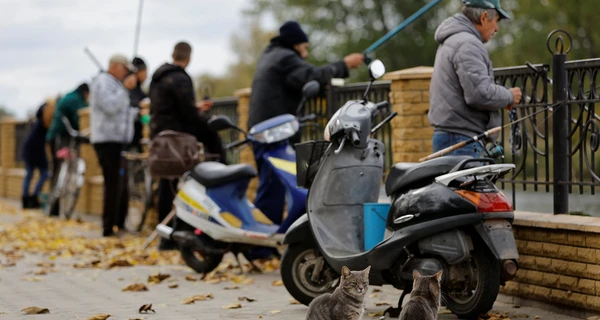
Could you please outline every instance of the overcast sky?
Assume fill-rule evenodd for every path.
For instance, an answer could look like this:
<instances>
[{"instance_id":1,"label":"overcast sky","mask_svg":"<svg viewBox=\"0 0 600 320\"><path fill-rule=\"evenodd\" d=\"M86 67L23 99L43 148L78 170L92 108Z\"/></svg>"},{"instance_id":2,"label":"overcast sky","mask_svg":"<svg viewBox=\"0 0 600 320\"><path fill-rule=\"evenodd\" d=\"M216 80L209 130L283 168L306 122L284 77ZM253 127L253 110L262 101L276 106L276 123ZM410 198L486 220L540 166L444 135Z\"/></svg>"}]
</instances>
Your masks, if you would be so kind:
<instances>
[{"instance_id":1,"label":"overcast sky","mask_svg":"<svg viewBox=\"0 0 600 320\"><path fill-rule=\"evenodd\" d=\"M83 81L89 82L98 71L97 67L83 51L87 45L106 69L111 53L121 53L132 58L134 36L139 0L0 0L0 104L14 111L18 118L24 118L28 112L35 109L49 96L70 91ZM249 5L249 0L144 0L141 32L138 53L147 63L151 72L169 59L174 44L181 40L191 42L193 49L192 61L187 71L192 74L198 74L205 71L221 74L233 57L229 44L230 35L242 26L243 16L241 11ZM274 28L274 22L267 19L263 23L264 27Z\"/></svg>"}]
</instances>

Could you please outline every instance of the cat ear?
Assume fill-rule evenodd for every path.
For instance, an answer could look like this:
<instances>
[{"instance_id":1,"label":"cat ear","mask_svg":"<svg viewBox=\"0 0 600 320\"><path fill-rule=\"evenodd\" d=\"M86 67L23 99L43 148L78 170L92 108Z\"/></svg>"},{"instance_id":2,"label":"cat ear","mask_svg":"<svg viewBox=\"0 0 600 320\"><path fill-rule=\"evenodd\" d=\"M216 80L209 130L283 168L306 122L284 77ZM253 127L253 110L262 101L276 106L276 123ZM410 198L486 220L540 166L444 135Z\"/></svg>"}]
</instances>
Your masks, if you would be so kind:
<instances>
[{"instance_id":1,"label":"cat ear","mask_svg":"<svg viewBox=\"0 0 600 320\"><path fill-rule=\"evenodd\" d=\"M370 275L369 274L371 268L370 264L364 271L363 269L363 273L366 275Z\"/></svg>"},{"instance_id":2,"label":"cat ear","mask_svg":"<svg viewBox=\"0 0 600 320\"><path fill-rule=\"evenodd\" d=\"M443 271L443 269L441 270L435 274L435 277L438 282L441 282Z\"/></svg>"},{"instance_id":3,"label":"cat ear","mask_svg":"<svg viewBox=\"0 0 600 320\"><path fill-rule=\"evenodd\" d=\"M421 277L421 275L419 271L415 269L414 271L413 269L413 279L417 280L416 279Z\"/></svg>"},{"instance_id":4,"label":"cat ear","mask_svg":"<svg viewBox=\"0 0 600 320\"><path fill-rule=\"evenodd\" d=\"M350 275L351 273L350 269L348 267L344 266L343 266L341 271L342 271L341 273L342 277L346 277Z\"/></svg>"}]
</instances>

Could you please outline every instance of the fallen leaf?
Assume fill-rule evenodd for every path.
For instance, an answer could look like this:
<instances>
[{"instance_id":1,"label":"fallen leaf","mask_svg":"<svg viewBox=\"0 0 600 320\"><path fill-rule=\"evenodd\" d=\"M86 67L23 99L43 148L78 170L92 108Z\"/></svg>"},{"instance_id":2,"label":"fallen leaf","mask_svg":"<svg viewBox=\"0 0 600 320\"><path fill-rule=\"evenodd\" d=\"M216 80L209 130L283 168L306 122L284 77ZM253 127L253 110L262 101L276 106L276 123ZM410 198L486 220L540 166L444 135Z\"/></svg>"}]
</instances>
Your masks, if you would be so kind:
<instances>
[{"instance_id":1,"label":"fallen leaf","mask_svg":"<svg viewBox=\"0 0 600 320\"><path fill-rule=\"evenodd\" d=\"M541 317L539 316L535 316L534 319L541 319Z\"/></svg>"},{"instance_id":2,"label":"fallen leaf","mask_svg":"<svg viewBox=\"0 0 600 320\"><path fill-rule=\"evenodd\" d=\"M379 317L383 315L383 311L380 311L376 313L368 313L368 316L373 317Z\"/></svg>"},{"instance_id":3,"label":"fallen leaf","mask_svg":"<svg viewBox=\"0 0 600 320\"><path fill-rule=\"evenodd\" d=\"M282 280L275 280L277 281L273 281L272 284L274 286L283 286L283 284Z\"/></svg>"},{"instance_id":4,"label":"fallen leaf","mask_svg":"<svg viewBox=\"0 0 600 320\"><path fill-rule=\"evenodd\" d=\"M176 283L172 283L171 285L170 283L168 287L172 289L177 288L178 288L178 284Z\"/></svg>"},{"instance_id":5,"label":"fallen leaf","mask_svg":"<svg viewBox=\"0 0 600 320\"><path fill-rule=\"evenodd\" d=\"M55 264L50 262L40 262L42 263L38 263L36 266L44 268L51 268L55 266Z\"/></svg>"},{"instance_id":6,"label":"fallen leaf","mask_svg":"<svg viewBox=\"0 0 600 320\"><path fill-rule=\"evenodd\" d=\"M157 273L159 274L154 274L149 276L148 279L148 283L151 284L156 284L160 283L164 280L170 278L170 276L169 274L165 274Z\"/></svg>"},{"instance_id":7,"label":"fallen leaf","mask_svg":"<svg viewBox=\"0 0 600 320\"><path fill-rule=\"evenodd\" d=\"M110 314L106 314L102 313L103 314L97 314L88 318L88 320L105 320L112 316Z\"/></svg>"},{"instance_id":8,"label":"fallen leaf","mask_svg":"<svg viewBox=\"0 0 600 320\"><path fill-rule=\"evenodd\" d=\"M50 313L49 309L45 308L41 308L33 306L34 307L28 307L21 310L23 312L26 314L30 315L33 314L46 314Z\"/></svg>"},{"instance_id":9,"label":"fallen leaf","mask_svg":"<svg viewBox=\"0 0 600 320\"><path fill-rule=\"evenodd\" d=\"M255 299L254 299L243 296L244 297L238 297L238 300L241 301L253 302L257 300Z\"/></svg>"},{"instance_id":10,"label":"fallen leaf","mask_svg":"<svg viewBox=\"0 0 600 320\"><path fill-rule=\"evenodd\" d=\"M136 292L143 291L148 291L148 289L145 285L140 283L136 283L128 286L122 289L122 291L132 291Z\"/></svg>"},{"instance_id":11,"label":"fallen leaf","mask_svg":"<svg viewBox=\"0 0 600 320\"><path fill-rule=\"evenodd\" d=\"M225 287L224 290L234 290L239 289L239 286L227 286L229 287Z\"/></svg>"},{"instance_id":12,"label":"fallen leaf","mask_svg":"<svg viewBox=\"0 0 600 320\"><path fill-rule=\"evenodd\" d=\"M143 304L139 309L139 313L141 313L146 312L146 313L151 311L151 312L155 313L155 310L152 309L152 304Z\"/></svg>"},{"instance_id":13,"label":"fallen leaf","mask_svg":"<svg viewBox=\"0 0 600 320\"><path fill-rule=\"evenodd\" d=\"M196 301L204 301L208 299L214 299L214 297L212 293L210 293L206 295L196 295L186 298L183 302L183 304L191 304L195 302Z\"/></svg>"},{"instance_id":14,"label":"fallen leaf","mask_svg":"<svg viewBox=\"0 0 600 320\"><path fill-rule=\"evenodd\" d=\"M390 303L386 302L377 302L376 301L375 306L386 306L391 305Z\"/></svg>"},{"instance_id":15,"label":"fallen leaf","mask_svg":"<svg viewBox=\"0 0 600 320\"><path fill-rule=\"evenodd\" d=\"M235 303L222 307L222 309L237 309L242 308L242 305L239 303Z\"/></svg>"},{"instance_id":16,"label":"fallen leaf","mask_svg":"<svg viewBox=\"0 0 600 320\"><path fill-rule=\"evenodd\" d=\"M198 281L198 278L194 276L190 275L187 275L185 278L186 280L191 281Z\"/></svg>"},{"instance_id":17,"label":"fallen leaf","mask_svg":"<svg viewBox=\"0 0 600 320\"><path fill-rule=\"evenodd\" d=\"M133 265L127 260L117 260L113 262L108 266L108 270L109 269L116 267L129 267Z\"/></svg>"},{"instance_id":18,"label":"fallen leaf","mask_svg":"<svg viewBox=\"0 0 600 320\"><path fill-rule=\"evenodd\" d=\"M7 263L0 265L3 267L12 267L16 266L16 263L14 262L7 262Z\"/></svg>"},{"instance_id":19,"label":"fallen leaf","mask_svg":"<svg viewBox=\"0 0 600 320\"><path fill-rule=\"evenodd\" d=\"M118 278L118 281L123 281L126 279L124 278Z\"/></svg>"},{"instance_id":20,"label":"fallen leaf","mask_svg":"<svg viewBox=\"0 0 600 320\"><path fill-rule=\"evenodd\" d=\"M371 291L374 293L379 292L381 292L381 289L377 288L375 288Z\"/></svg>"},{"instance_id":21,"label":"fallen leaf","mask_svg":"<svg viewBox=\"0 0 600 320\"><path fill-rule=\"evenodd\" d=\"M232 280L234 283L239 284L245 281L246 280L247 280L245 275L241 275L239 276L235 276Z\"/></svg>"},{"instance_id":22,"label":"fallen leaf","mask_svg":"<svg viewBox=\"0 0 600 320\"><path fill-rule=\"evenodd\" d=\"M270 313L268 314L271 314L272 315L281 313L281 310L272 310L268 312Z\"/></svg>"},{"instance_id":23,"label":"fallen leaf","mask_svg":"<svg viewBox=\"0 0 600 320\"><path fill-rule=\"evenodd\" d=\"M209 284L217 284L221 282L221 280L219 279L209 279L204 281L206 282L204 283Z\"/></svg>"},{"instance_id":24,"label":"fallen leaf","mask_svg":"<svg viewBox=\"0 0 600 320\"><path fill-rule=\"evenodd\" d=\"M378 294L376 293L374 293L370 295L370 298L374 298L378 297Z\"/></svg>"},{"instance_id":25,"label":"fallen leaf","mask_svg":"<svg viewBox=\"0 0 600 320\"><path fill-rule=\"evenodd\" d=\"M129 320L143 320L145 319L139 318L129 318Z\"/></svg>"},{"instance_id":26,"label":"fallen leaf","mask_svg":"<svg viewBox=\"0 0 600 320\"><path fill-rule=\"evenodd\" d=\"M247 285L249 285L254 284L255 280L253 278L249 278L245 280L242 283L242 284Z\"/></svg>"},{"instance_id":27,"label":"fallen leaf","mask_svg":"<svg viewBox=\"0 0 600 320\"><path fill-rule=\"evenodd\" d=\"M298 305L302 304L298 301L294 299L293 299L289 301L290 304L294 305Z\"/></svg>"},{"instance_id":28,"label":"fallen leaf","mask_svg":"<svg viewBox=\"0 0 600 320\"><path fill-rule=\"evenodd\" d=\"M42 269L42 270L35 271L34 274L35 275L47 275L47 271Z\"/></svg>"},{"instance_id":29,"label":"fallen leaf","mask_svg":"<svg viewBox=\"0 0 600 320\"><path fill-rule=\"evenodd\" d=\"M30 282L40 282L45 280L43 278L35 277L25 277L20 279Z\"/></svg>"}]
</instances>

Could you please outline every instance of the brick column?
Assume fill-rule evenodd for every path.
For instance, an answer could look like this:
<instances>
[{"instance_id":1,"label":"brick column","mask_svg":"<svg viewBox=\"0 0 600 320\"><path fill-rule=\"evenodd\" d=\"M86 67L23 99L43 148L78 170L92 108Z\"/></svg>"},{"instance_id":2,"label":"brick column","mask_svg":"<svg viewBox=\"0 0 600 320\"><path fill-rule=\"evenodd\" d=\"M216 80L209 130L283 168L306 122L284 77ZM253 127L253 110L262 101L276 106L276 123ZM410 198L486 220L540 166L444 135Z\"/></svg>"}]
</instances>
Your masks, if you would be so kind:
<instances>
[{"instance_id":1,"label":"brick column","mask_svg":"<svg viewBox=\"0 0 600 320\"><path fill-rule=\"evenodd\" d=\"M249 107L251 90L250 88L246 88L235 91L234 95L238 98L238 104L237 108L238 118L238 126L243 129L247 131L247 124L249 117ZM240 152L240 163L244 163L249 164L256 167L253 152L249 145ZM258 177L251 180L247 193L247 196L250 201L254 201L256 195L256 191L258 186ZM241 140L242 139L242 135L240 135Z\"/></svg>"},{"instance_id":2,"label":"brick column","mask_svg":"<svg viewBox=\"0 0 600 320\"><path fill-rule=\"evenodd\" d=\"M392 146L393 162L416 162L421 158L430 154L432 150L432 146L431 141L433 133L433 129L429 124L427 117L429 109L429 87L432 74L434 68L428 67L416 67L386 74L383 79L392 81L389 96L393 111L398 112L398 116L391 122L393 142Z\"/></svg>"},{"instance_id":3,"label":"brick column","mask_svg":"<svg viewBox=\"0 0 600 320\"><path fill-rule=\"evenodd\" d=\"M2 168L2 174L0 177L2 180L0 184L0 196L7 197L7 191L8 185L7 183L9 170L14 167L15 163L15 120L11 118L5 118L0 123L0 138L2 139L0 143L0 165Z\"/></svg>"}]
</instances>

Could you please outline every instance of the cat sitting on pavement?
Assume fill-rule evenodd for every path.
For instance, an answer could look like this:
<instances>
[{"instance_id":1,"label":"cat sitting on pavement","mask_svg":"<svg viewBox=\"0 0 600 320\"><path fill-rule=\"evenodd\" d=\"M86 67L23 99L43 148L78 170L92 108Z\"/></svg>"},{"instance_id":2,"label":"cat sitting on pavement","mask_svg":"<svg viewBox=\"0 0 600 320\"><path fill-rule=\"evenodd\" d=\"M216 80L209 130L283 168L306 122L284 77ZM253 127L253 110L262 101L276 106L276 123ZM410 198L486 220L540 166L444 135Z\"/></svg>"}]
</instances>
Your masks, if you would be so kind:
<instances>
[{"instance_id":1,"label":"cat sitting on pavement","mask_svg":"<svg viewBox=\"0 0 600 320\"><path fill-rule=\"evenodd\" d=\"M407 304L403 307L400 316L400 320L433 320L437 319L439 309L441 300L441 282L443 270L441 270L433 276L422 276L417 270L413 270L413 277L414 281L413 285L413 289L410 294L410 299Z\"/></svg>"}]
</instances>

